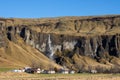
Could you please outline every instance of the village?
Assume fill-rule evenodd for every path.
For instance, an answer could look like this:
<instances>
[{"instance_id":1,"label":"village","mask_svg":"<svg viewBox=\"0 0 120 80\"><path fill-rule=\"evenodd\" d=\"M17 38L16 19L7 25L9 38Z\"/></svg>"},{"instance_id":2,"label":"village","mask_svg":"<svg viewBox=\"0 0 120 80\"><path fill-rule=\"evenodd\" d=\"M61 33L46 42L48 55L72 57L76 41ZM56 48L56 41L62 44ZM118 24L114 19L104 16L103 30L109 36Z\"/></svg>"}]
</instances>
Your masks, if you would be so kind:
<instances>
[{"instance_id":1,"label":"village","mask_svg":"<svg viewBox=\"0 0 120 80\"><path fill-rule=\"evenodd\" d=\"M74 70L70 70L66 68L65 70L65 68L57 69L56 68L54 69L45 70L40 68L36 68L28 67L24 67L24 68L12 70L12 72L21 73L23 72L33 74L37 73L38 74L58 74L56 73L61 74L75 74L75 71Z\"/></svg>"}]
</instances>

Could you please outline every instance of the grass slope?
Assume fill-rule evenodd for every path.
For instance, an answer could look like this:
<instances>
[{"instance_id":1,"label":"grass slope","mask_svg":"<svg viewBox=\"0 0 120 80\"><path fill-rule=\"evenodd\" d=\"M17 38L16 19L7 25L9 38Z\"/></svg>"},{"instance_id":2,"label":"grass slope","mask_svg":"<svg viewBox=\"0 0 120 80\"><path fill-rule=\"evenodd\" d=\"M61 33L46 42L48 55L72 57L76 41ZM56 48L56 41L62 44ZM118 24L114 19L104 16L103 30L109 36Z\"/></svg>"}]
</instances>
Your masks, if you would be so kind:
<instances>
[{"instance_id":1,"label":"grass slope","mask_svg":"<svg viewBox=\"0 0 120 80\"><path fill-rule=\"evenodd\" d=\"M16 44L13 42L9 41L8 46L5 48L0 48L0 67L18 67L33 66L38 65L43 68L49 68L51 64L52 67L56 67L60 68L61 67L49 59L37 50L28 45L26 45L26 44L22 42L18 42L18 44Z\"/></svg>"}]
</instances>

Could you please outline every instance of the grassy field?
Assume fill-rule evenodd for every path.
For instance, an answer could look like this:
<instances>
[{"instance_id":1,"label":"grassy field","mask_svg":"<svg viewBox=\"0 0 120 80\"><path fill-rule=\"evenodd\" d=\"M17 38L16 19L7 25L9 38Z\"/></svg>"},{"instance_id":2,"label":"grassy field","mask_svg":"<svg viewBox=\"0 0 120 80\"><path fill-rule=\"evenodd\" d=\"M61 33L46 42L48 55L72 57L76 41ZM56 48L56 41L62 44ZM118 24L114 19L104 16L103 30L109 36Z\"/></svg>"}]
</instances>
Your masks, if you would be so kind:
<instances>
[{"instance_id":1,"label":"grassy field","mask_svg":"<svg viewBox=\"0 0 120 80\"><path fill-rule=\"evenodd\" d=\"M0 80L120 80L120 74L89 74L85 73L81 74L34 74L20 73L5 72L1 72L3 73L0 73Z\"/></svg>"},{"instance_id":2,"label":"grassy field","mask_svg":"<svg viewBox=\"0 0 120 80\"><path fill-rule=\"evenodd\" d=\"M14 68L8 68L0 67L0 72L8 72L6 71L14 70Z\"/></svg>"}]
</instances>

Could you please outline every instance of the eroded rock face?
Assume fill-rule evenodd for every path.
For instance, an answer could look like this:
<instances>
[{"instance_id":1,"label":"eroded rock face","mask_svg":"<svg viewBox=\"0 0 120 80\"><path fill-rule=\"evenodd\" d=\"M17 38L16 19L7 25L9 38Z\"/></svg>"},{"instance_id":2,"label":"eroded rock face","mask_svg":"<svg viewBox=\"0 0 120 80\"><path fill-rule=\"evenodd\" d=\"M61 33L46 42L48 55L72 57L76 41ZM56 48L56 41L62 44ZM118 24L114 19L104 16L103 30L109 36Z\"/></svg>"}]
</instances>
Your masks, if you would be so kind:
<instances>
[{"instance_id":1,"label":"eroded rock face","mask_svg":"<svg viewBox=\"0 0 120 80\"><path fill-rule=\"evenodd\" d=\"M6 37L5 30L3 26L3 24L4 23L0 22L0 49L2 47L6 47L7 43L6 42Z\"/></svg>"},{"instance_id":2,"label":"eroded rock face","mask_svg":"<svg viewBox=\"0 0 120 80\"><path fill-rule=\"evenodd\" d=\"M20 32L19 35L24 39L26 43L37 49L45 54L46 54L45 51L46 53L48 42L48 38L50 34L51 44L51 45L53 49L54 53L58 50L61 52L65 51L63 50L68 50L72 53L79 53L80 55L89 56L94 58L95 57L101 57L101 58L103 57L105 53L109 53L108 54L113 56L120 57L120 36L119 34L111 35L92 36L86 37L87 36L82 37L78 36L62 35L51 33L53 34L42 33L38 33L29 29L30 28L24 27L23 27Z\"/></svg>"}]
</instances>

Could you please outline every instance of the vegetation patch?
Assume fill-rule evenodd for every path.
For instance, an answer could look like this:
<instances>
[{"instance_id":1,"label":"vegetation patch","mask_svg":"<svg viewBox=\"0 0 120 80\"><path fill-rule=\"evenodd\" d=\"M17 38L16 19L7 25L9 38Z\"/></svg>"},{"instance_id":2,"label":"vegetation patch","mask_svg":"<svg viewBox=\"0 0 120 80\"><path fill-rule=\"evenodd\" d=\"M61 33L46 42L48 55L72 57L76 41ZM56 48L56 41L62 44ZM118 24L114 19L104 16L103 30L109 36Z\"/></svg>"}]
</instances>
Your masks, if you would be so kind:
<instances>
[{"instance_id":1,"label":"vegetation patch","mask_svg":"<svg viewBox=\"0 0 120 80\"><path fill-rule=\"evenodd\" d=\"M13 68L8 68L0 67L0 72L5 72L15 69Z\"/></svg>"}]
</instances>

